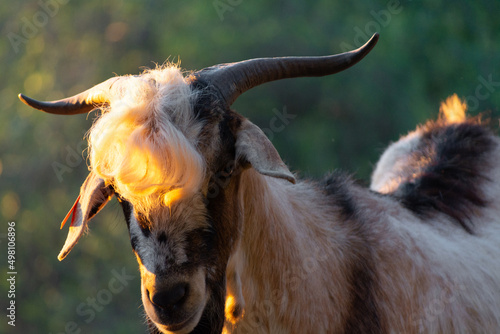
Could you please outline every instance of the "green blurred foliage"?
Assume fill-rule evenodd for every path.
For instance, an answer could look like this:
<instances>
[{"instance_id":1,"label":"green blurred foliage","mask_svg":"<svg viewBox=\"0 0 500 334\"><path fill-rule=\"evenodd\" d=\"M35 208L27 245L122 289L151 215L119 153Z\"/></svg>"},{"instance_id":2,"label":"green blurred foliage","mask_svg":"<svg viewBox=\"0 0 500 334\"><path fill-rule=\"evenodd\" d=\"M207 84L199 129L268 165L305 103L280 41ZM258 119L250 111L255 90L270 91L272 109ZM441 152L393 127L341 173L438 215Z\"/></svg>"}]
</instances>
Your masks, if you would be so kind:
<instances>
[{"instance_id":1,"label":"green blurred foliage","mask_svg":"<svg viewBox=\"0 0 500 334\"><path fill-rule=\"evenodd\" d=\"M263 128L268 128L277 110L296 116L282 129L271 134L273 142L289 166L303 177L318 178L331 169L342 168L367 181L374 164L387 144L426 120L437 116L439 103L454 92L467 99L472 115L486 110L495 119L499 116L500 48L500 2L455 0L387 1L355 0L348 2L325 0L250 1L246 0L187 1L91 0L84 1L54 0L25 0L0 2L0 65L3 74L0 83L2 110L0 114L0 273L6 275L7 221L16 221L17 318L15 328L8 326L5 314L8 285L5 279L0 280L1 310L0 333L131 333L144 332L137 266L130 248L125 224L118 204L110 205L92 221L90 236L83 238L65 261L58 263L56 256L65 239L66 229L60 231L57 226L71 206L87 173L83 136L90 126L93 116L61 117L34 111L19 102L16 96L20 91L39 99L55 99L74 94L115 75L134 74L167 61L180 61L186 70L196 70L213 64L266 56L333 54L360 46L375 31L380 32L380 42L368 57L353 68L331 77L288 80L266 84L246 93L235 103L234 108ZM120 293L106 293L116 270L134 276ZM93 297L104 302L92 308L89 304Z\"/></svg>"}]
</instances>

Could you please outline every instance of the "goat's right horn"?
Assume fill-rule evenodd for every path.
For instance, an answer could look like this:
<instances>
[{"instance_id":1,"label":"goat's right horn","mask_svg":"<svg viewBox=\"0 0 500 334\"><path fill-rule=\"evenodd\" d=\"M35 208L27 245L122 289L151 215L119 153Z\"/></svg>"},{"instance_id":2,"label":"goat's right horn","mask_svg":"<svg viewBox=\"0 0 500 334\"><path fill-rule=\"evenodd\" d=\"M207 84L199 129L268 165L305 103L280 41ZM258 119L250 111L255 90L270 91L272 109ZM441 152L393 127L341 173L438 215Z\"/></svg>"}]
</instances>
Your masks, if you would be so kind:
<instances>
[{"instance_id":1,"label":"goat's right horn","mask_svg":"<svg viewBox=\"0 0 500 334\"><path fill-rule=\"evenodd\" d=\"M103 105L109 103L108 97L110 88L119 81L125 79L122 77L113 77L79 94L63 99L55 101L39 101L28 97L22 94L18 95L19 99L30 107L49 113L63 115L72 115L86 113Z\"/></svg>"}]
</instances>

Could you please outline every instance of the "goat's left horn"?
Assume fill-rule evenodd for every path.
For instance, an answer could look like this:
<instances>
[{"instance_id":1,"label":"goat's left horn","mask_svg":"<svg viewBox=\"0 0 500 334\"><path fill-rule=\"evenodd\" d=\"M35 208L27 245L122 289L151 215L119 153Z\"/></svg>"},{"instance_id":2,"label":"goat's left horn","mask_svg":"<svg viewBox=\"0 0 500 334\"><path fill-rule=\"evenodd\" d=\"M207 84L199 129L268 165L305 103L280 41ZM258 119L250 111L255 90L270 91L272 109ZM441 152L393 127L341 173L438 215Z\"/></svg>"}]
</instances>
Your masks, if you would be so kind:
<instances>
[{"instance_id":1,"label":"goat's left horn","mask_svg":"<svg viewBox=\"0 0 500 334\"><path fill-rule=\"evenodd\" d=\"M63 99L55 101L39 101L28 97L22 94L18 95L19 99L30 107L49 113L63 115L72 115L86 113L102 105L109 103L109 91L113 85L124 77L113 77L79 94Z\"/></svg>"},{"instance_id":2,"label":"goat's left horn","mask_svg":"<svg viewBox=\"0 0 500 334\"><path fill-rule=\"evenodd\" d=\"M250 89L266 82L288 78L321 76L330 75L344 70L352 66L361 60L370 52L377 42L379 37L376 32L366 44L355 50L335 55L319 57L297 57L263 58L254 59L228 64L222 64L206 68L194 73L195 80L202 81L206 84L213 87L221 96L220 97L230 106L241 94Z\"/></svg>"}]
</instances>

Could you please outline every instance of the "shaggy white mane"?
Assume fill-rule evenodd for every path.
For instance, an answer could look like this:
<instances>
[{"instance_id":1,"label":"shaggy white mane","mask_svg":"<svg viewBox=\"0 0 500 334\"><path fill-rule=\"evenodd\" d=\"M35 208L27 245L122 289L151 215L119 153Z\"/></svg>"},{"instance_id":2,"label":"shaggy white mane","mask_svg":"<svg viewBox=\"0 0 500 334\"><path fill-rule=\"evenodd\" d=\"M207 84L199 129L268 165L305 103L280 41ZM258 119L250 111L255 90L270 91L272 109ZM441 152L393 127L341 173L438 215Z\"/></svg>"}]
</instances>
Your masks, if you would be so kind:
<instances>
[{"instance_id":1,"label":"shaggy white mane","mask_svg":"<svg viewBox=\"0 0 500 334\"><path fill-rule=\"evenodd\" d=\"M186 82L179 68L173 64L153 70L148 70L140 76L126 77L127 83L121 90L111 89L110 104L93 125L88 135L90 168L108 183L113 185L118 193L133 204L135 209L147 215L153 208L163 205L169 206L175 200L186 195L191 194L200 189L205 168L205 160L196 149L197 138L202 125L195 121L192 110L194 94Z\"/></svg>"}]
</instances>

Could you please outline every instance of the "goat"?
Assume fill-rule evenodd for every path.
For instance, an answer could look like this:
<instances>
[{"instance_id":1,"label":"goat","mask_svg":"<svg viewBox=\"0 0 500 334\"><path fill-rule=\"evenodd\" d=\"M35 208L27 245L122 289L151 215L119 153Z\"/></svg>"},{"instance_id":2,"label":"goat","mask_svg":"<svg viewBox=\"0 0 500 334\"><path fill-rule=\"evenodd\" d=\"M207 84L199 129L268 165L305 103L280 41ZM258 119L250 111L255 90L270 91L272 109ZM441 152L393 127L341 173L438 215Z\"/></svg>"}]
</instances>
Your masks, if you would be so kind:
<instances>
[{"instance_id":1,"label":"goat","mask_svg":"<svg viewBox=\"0 0 500 334\"><path fill-rule=\"evenodd\" d=\"M464 108L454 106L436 122L430 122L391 146L384 154L373 175L371 189L362 188L348 175L336 171L319 182L296 180L264 133L247 119L230 109L231 104L245 91L269 81L292 77L329 75L348 68L363 58L377 42L379 35L375 35L358 50L334 56L256 59L210 67L185 76L174 66L148 71L138 76L115 77L73 97L53 102L41 102L19 94L26 104L46 112L65 115L85 113L99 107L103 113L94 123L88 135L90 173L81 188L79 196L63 223L72 215L68 236L58 259L65 258L85 231L88 223L112 197L116 196L122 207L141 275L142 300L151 333L439 333L499 332L500 328L500 221L500 170L496 162L500 160L499 139L477 119L466 119Z\"/></svg>"}]
</instances>

